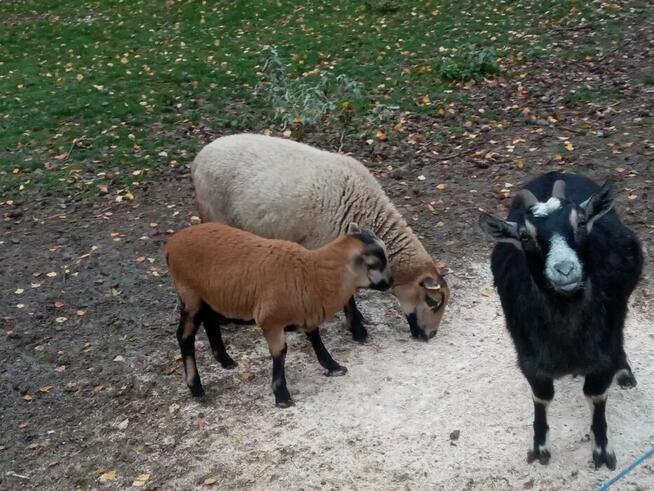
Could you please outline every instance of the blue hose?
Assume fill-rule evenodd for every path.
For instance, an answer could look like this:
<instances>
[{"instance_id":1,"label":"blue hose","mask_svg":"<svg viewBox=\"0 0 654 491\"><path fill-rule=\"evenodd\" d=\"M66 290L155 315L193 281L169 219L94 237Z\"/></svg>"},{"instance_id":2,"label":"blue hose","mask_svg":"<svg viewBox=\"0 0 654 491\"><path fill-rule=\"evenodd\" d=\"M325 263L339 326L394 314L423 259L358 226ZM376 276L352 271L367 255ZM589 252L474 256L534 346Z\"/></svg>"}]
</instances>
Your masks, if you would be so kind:
<instances>
[{"instance_id":1,"label":"blue hose","mask_svg":"<svg viewBox=\"0 0 654 491\"><path fill-rule=\"evenodd\" d=\"M654 455L654 447L653 447L642 455L630 465L622 470L618 474L608 481L601 486L597 491L605 491L609 489L609 487L621 479L632 470L643 462L650 457Z\"/></svg>"}]
</instances>

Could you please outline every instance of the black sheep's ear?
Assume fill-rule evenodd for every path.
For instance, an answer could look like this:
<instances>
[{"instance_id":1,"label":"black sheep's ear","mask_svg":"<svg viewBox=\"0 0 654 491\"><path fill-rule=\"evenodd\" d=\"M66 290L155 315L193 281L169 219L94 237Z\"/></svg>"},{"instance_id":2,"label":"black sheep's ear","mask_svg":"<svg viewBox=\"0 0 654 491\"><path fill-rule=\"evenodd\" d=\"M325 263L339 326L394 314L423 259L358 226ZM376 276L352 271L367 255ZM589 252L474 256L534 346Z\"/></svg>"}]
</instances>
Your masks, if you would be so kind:
<instances>
[{"instance_id":1,"label":"black sheep's ear","mask_svg":"<svg viewBox=\"0 0 654 491\"><path fill-rule=\"evenodd\" d=\"M487 213L481 213L479 221L479 225L484 232L496 241L513 243L520 246L518 227L516 223L499 219Z\"/></svg>"},{"instance_id":2,"label":"black sheep's ear","mask_svg":"<svg viewBox=\"0 0 654 491\"><path fill-rule=\"evenodd\" d=\"M592 195L586 200L579 205L583 209L586 216L586 226L589 233L594 223L614 207L616 195L615 189L611 182L606 181L600 190Z\"/></svg>"},{"instance_id":3,"label":"black sheep's ear","mask_svg":"<svg viewBox=\"0 0 654 491\"><path fill-rule=\"evenodd\" d=\"M357 234L361 233L361 230L357 223L353 222L351 222L348 227L348 229L347 233L351 235Z\"/></svg>"}]
</instances>

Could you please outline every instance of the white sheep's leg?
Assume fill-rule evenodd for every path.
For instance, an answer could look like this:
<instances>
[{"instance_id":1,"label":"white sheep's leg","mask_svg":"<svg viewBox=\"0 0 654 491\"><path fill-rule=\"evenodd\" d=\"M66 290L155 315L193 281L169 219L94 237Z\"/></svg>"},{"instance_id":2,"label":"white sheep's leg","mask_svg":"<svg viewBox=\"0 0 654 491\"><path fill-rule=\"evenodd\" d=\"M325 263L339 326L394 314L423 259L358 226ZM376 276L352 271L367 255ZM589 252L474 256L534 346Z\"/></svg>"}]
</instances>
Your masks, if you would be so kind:
<instances>
[{"instance_id":1,"label":"white sheep's leg","mask_svg":"<svg viewBox=\"0 0 654 491\"><path fill-rule=\"evenodd\" d=\"M199 310L192 311L182 302L181 309L181 313L179 325L176 333L184 365L186 383L194 397L204 396L204 392L195 359L195 338L201 319L199 314Z\"/></svg>"},{"instance_id":2,"label":"white sheep's leg","mask_svg":"<svg viewBox=\"0 0 654 491\"><path fill-rule=\"evenodd\" d=\"M554 396L554 391L553 380L550 378L538 378L526 377L531 387L534 406L534 418L533 427L534 431L533 444L533 448L528 452L527 461L531 463L538 459L540 464L545 465L549 464L551 455L548 446L548 441L549 427L547 421L547 409Z\"/></svg>"},{"instance_id":3,"label":"white sheep's leg","mask_svg":"<svg viewBox=\"0 0 654 491\"><path fill-rule=\"evenodd\" d=\"M607 429L607 424L605 414L607 396L607 392L613 378L613 373L594 373L586 376L583 391L591 407L592 415L592 421L591 428L594 439L593 461L596 469L600 468L602 465L606 465L610 470L615 470L617 461L615 454L608 444Z\"/></svg>"},{"instance_id":4,"label":"white sheep's leg","mask_svg":"<svg viewBox=\"0 0 654 491\"><path fill-rule=\"evenodd\" d=\"M343 375L347 372L347 368L337 363L330 355L323 343L319 332L319 328L316 328L308 332L307 331L307 336L311 343L318 360L322 367L326 369L325 376L339 376Z\"/></svg>"},{"instance_id":5,"label":"white sheep's leg","mask_svg":"<svg viewBox=\"0 0 654 491\"><path fill-rule=\"evenodd\" d=\"M348 323L348 328L351 332L354 340L360 342L364 342L367 340L368 334L365 324L365 320L358 308L355 301L354 297L353 295L343 309Z\"/></svg>"},{"instance_id":6,"label":"white sheep's leg","mask_svg":"<svg viewBox=\"0 0 654 491\"><path fill-rule=\"evenodd\" d=\"M285 408L295 405L288 390L285 375L285 359L287 352L287 346L285 340L285 334L283 328L263 328L264 335L268 343L273 362L272 377L272 388L275 398L276 407Z\"/></svg>"}]
</instances>

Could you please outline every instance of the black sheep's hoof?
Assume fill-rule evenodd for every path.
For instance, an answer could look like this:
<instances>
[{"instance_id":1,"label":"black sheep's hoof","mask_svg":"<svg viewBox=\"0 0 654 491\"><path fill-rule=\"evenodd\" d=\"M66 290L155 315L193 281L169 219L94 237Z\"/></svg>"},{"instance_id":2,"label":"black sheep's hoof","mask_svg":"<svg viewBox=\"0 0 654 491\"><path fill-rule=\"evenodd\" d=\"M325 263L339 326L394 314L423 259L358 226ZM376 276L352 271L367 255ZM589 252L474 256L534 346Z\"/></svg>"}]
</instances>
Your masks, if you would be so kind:
<instances>
[{"instance_id":1,"label":"black sheep's hoof","mask_svg":"<svg viewBox=\"0 0 654 491\"><path fill-rule=\"evenodd\" d=\"M551 457L549 450L545 449L541 450L535 449L528 451L527 460L528 463L532 463L537 460L541 465L548 465Z\"/></svg>"},{"instance_id":2,"label":"black sheep's hoof","mask_svg":"<svg viewBox=\"0 0 654 491\"><path fill-rule=\"evenodd\" d=\"M294 401L291 399L287 399L285 400L277 401L276 403L276 407L281 408L287 408L291 407L295 405Z\"/></svg>"},{"instance_id":3,"label":"black sheep's hoof","mask_svg":"<svg viewBox=\"0 0 654 491\"><path fill-rule=\"evenodd\" d=\"M346 374L347 372L347 368L343 366L337 366L337 367L330 369L325 372L325 376L329 377L342 376Z\"/></svg>"},{"instance_id":4,"label":"black sheep's hoof","mask_svg":"<svg viewBox=\"0 0 654 491\"><path fill-rule=\"evenodd\" d=\"M617 376L617 382L619 386L623 389L629 389L637 387L637 381L635 377L632 372L625 370Z\"/></svg>"},{"instance_id":5,"label":"black sheep's hoof","mask_svg":"<svg viewBox=\"0 0 654 491\"><path fill-rule=\"evenodd\" d=\"M201 397L205 395L205 392L200 382L198 381L199 382L192 384L194 385L189 386L191 393L193 397Z\"/></svg>"},{"instance_id":6,"label":"black sheep's hoof","mask_svg":"<svg viewBox=\"0 0 654 491\"><path fill-rule=\"evenodd\" d=\"M230 370L234 369L237 365L237 364L233 359L229 358L227 359L219 360L220 363L223 369Z\"/></svg>"},{"instance_id":7,"label":"black sheep's hoof","mask_svg":"<svg viewBox=\"0 0 654 491\"><path fill-rule=\"evenodd\" d=\"M596 448L593 453L593 461L596 469L598 469L604 465L611 470L615 470L617 464L617 460L614 452L611 450Z\"/></svg>"}]
</instances>

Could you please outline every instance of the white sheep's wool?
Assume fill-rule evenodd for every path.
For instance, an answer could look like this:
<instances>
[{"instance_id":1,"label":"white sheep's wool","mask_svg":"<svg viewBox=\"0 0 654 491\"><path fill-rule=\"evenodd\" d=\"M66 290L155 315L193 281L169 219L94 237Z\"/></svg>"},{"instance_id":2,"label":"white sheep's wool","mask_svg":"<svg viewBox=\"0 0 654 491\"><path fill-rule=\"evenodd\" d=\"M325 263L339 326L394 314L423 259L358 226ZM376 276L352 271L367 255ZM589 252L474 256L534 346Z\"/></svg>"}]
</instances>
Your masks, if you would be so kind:
<instances>
[{"instance_id":1,"label":"white sheep's wool","mask_svg":"<svg viewBox=\"0 0 654 491\"><path fill-rule=\"evenodd\" d=\"M559 199L554 197L550 197L547 202L540 202L532 206L530 210L534 217L544 217L557 210L561 207L561 203Z\"/></svg>"}]
</instances>

